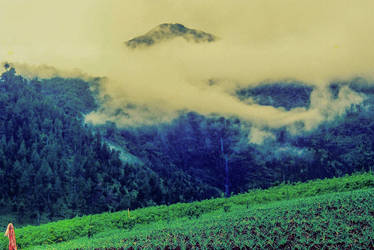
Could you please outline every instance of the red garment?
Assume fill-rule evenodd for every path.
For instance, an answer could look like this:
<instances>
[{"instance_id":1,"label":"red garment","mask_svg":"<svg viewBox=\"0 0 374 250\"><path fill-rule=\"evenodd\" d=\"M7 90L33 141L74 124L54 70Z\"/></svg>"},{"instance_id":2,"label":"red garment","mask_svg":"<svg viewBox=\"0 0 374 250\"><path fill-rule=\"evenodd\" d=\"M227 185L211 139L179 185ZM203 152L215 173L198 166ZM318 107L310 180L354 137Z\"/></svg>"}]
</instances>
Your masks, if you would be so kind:
<instances>
[{"instance_id":1,"label":"red garment","mask_svg":"<svg viewBox=\"0 0 374 250\"><path fill-rule=\"evenodd\" d=\"M6 231L4 236L8 237L9 239L9 250L17 250L16 242L15 233L14 227L12 223L9 223Z\"/></svg>"}]
</instances>

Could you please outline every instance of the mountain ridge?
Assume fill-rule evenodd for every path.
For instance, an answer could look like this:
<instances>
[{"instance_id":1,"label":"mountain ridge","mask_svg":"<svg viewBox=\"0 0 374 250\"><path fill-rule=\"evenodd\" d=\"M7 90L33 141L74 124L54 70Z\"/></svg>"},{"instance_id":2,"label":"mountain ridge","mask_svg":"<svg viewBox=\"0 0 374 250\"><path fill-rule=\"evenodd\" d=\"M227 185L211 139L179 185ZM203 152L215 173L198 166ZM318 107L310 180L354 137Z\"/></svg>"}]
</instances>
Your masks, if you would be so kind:
<instances>
[{"instance_id":1,"label":"mountain ridge","mask_svg":"<svg viewBox=\"0 0 374 250\"><path fill-rule=\"evenodd\" d=\"M158 43L173 39L177 37L182 37L188 42L193 42L197 43L206 42L213 42L217 40L217 38L215 35L202 31L194 29L188 28L182 24L176 23L164 23L159 25L152 29L148 32L143 35L138 36L125 42L125 45L130 48L135 49L135 48L148 47L152 46Z\"/></svg>"}]
</instances>

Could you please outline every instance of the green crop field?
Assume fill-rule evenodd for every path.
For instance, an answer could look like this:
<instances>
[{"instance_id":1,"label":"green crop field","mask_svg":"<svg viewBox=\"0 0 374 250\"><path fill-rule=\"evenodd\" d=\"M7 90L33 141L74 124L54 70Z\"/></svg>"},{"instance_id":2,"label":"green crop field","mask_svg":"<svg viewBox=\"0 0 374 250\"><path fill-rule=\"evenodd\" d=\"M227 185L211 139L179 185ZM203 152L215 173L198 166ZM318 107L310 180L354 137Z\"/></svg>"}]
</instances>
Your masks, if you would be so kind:
<instances>
[{"instance_id":1,"label":"green crop field","mask_svg":"<svg viewBox=\"0 0 374 250\"><path fill-rule=\"evenodd\" d=\"M164 221L144 226L134 227L132 231L115 230L102 233L90 239L86 237L57 245L50 246L51 249L88 249L92 248L145 249L189 249L193 248L212 249L287 249L291 248L304 249L350 249L354 248L363 249L374 249L374 189L369 189L314 197L273 203L248 209L244 206L235 206L228 212L221 211L214 213L207 214L198 219L178 219L170 223ZM44 246L36 249L45 249Z\"/></svg>"},{"instance_id":2,"label":"green crop field","mask_svg":"<svg viewBox=\"0 0 374 250\"><path fill-rule=\"evenodd\" d=\"M127 211L87 216L42 225L38 227L32 226L16 229L17 243L21 249L96 249L187 249L191 248L214 249L287 249L291 248L308 249L374 249L374 174L361 174L346 177L313 181L306 183L283 185L264 190L258 190L224 199L223 198L183 204L176 204L169 206L157 206L130 211L130 218ZM6 249L6 240L2 239L2 246Z\"/></svg>"}]
</instances>

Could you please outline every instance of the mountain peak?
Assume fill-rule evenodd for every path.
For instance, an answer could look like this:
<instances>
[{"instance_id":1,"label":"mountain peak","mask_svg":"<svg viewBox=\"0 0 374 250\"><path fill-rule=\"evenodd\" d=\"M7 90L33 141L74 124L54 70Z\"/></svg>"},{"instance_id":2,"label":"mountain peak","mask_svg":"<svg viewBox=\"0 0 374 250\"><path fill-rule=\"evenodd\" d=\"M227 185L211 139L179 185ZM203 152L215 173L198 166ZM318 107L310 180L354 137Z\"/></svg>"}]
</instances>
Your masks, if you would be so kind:
<instances>
[{"instance_id":1,"label":"mountain peak","mask_svg":"<svg viewBox=\"0 0 374 250\"><path fill-rule=\"evenodd\" d=\"M186 41L198 43L203 42L212 42L218 39L217 37L211 34L198 30L188 28L182 24L176 23L164 23L155 27L145 34L134 38L126 42L125 41L126 46L133 49L143 47L149 47L158 43L176 38L177 37L183 37Z\"/></svg>"}]
</instances>

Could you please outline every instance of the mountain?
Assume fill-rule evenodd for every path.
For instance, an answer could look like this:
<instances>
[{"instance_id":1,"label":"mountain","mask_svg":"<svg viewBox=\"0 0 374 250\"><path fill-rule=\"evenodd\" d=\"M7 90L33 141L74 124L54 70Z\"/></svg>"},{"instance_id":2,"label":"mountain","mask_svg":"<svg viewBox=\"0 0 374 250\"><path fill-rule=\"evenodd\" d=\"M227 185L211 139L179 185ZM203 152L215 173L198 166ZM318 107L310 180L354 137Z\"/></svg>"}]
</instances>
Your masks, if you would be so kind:
<instances>
[{"instance_id":1,"label":"mountain","mask_svg":"<svg viewBox=\"0 0 374 250\"><path fill-rule=\"evenodd\" d=\"M366 96L365 101L358 105L352 105L346 109L345 113L333 121L323 123L314 130L294 135L286 126L276 129L264 128L261 132L251 124L233 117L226 118L215 115L206 116L193 112L180 112L179 116L169 123L145 126L114 128L110 126L101 127L102 133L106 139L120 143L124 141L129 152L148 164L151 169L166 179L171 170L181 172L195 180L223 191L225 182L225 158L229 167L230 191L234 193L240 193L252 188L264 188L282 182L291 182L304 181L310 179L339 176L357 171L368 171L374 164L374 144L371 139L374 135L374 96L370 84L359 78L351 81L331 84L330 91L333 96L338 96L343 86L348 86L352 90ZM298 82L277 82L257 86L253 88L239 89L236 94L238 98L244 101L249 98L261 105L269 105L290 110L297 107L304 107L308 109L310 105L310 96L314 88ZM260 136L269 137L259 144L251 141L251 136Z\"/></svg>"},{"instance_id":2,"label":"mountain","mask_svg":"<svg viewBox=\"0 0 374 250\"><path fill-rule=\"evenodd\" d=\"M191 42L199 43L204 42L213 42L217 40L217 37L211 34L201 31L193 29L188 28L181 24L177 23L171 24L173 23L165 23L159 25L151 30L145 34L132 39L124 43L126 46L133 49L145 47L149 47L162 42L173 39L177 37L183 37L186 41Z\"/></svg>"},{"instance_id":3,"label":"mountain","mask_svg":"<svg viewBox=\"0 0 374 250\"><path fill-rule=\"evenodd\" d=\"M84 123L84 115L93 110L99 105L95 98L95 79L91 82L75 79L56 78L39 80L28 80L16 74L15 68L10 68L0 76L0 194L0 221L9 219L21 223L40 223L52 220L72 217L78 215L111 211L184 201L196 200L216 196L220 193L212 187L194 180L187 174L168 166L167 175L158 174L148 167L149 162L141 162L136 155L130 154L125 147L118 148L120 144L105 139L97 128Z\"/></svg>"},{"instance_id":4,"label":"mountain","mask_svg":"<svg viewBox=\"0 0 374 250\"><path fill-rule=\"evenodd\" d=\"M349 107L344 115L331 122L322 123L317 129L300 134L292 134L286 127L274 129L266 128L256 136L269 136L262 144L253 143L250 138L260 130L251 124L234 117L222 117L218 115L205 116L194 112L183 111L171 122L150 125L118 127L112 122L97 126L84 123L84 115L99 108L101 104L97 94L100 83L99 79L88 80L61 78L27 80L15 73L12 67L0 76L0 194L0 219L10 213L19 221L35 223L78 215L142 207L152 205L194 201L222 195L227 182L231 193L242 193L254 188L264 188L284 182L294 182L312 179L339 176L349 173L374 169L374 151L374 95L373 84L363 79L355 79L345 82L336 82L331 85L331 93L338 97L343 85L367 97L363 103ZM235 95L242 100L251 99L261 105L283 106L286 110L295 107L308 107L312 88L299 83L281 83L263 84L253 88L239 89Z\"/></svg>"}]
</instances>

